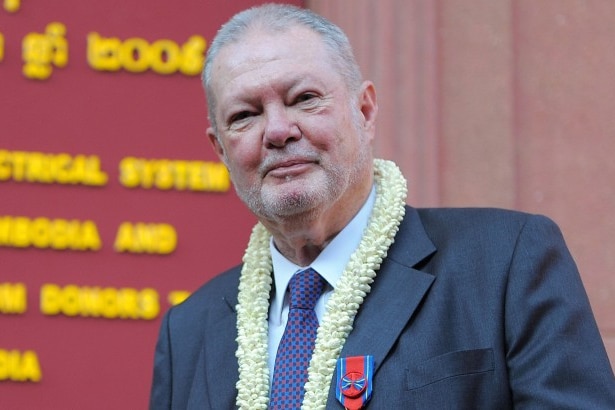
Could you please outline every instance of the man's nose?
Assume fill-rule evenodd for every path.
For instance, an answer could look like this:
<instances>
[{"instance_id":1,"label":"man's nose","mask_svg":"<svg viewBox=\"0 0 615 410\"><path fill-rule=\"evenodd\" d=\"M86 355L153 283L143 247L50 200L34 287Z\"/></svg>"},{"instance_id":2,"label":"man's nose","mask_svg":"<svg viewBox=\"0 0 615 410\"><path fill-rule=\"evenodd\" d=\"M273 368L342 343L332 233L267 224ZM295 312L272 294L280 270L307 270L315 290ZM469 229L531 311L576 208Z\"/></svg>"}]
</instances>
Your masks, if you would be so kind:
<instances>
[{"instance_id":1,"label":"man's nose","mask_svg":"<svg viewBox=\"0 0 615 410\"><path fill-rule=\"evenodd\" d=\"M297 140L301 138L301 132L298 126L295 116L290 113L287 107L269 107L265 114L266 124L265 122L264 136L264 140L267 146L272 147L283 147L289 142Z\"/></svg>"}]
</instances>

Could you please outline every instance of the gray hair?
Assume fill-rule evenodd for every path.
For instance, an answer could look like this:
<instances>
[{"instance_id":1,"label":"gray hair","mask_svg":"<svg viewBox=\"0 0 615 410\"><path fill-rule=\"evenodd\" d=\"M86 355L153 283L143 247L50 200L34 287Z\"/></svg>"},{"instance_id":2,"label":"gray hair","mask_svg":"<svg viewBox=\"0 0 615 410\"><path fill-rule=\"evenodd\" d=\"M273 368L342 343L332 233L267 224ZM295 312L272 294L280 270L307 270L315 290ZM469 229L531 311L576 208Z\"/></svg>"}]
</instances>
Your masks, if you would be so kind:
<instances>
[{"instance_id":1,"label":"gray hair","mask_svg":"<svg viewBox=\"0 0 615 410\"><path fill-rule=\"evenodd\" d=\"M238 13L222 26L211 43L207 51L205 65L202 76L202 81L207 96L209 120L214 131L217 135L217 126L214 113L216 103L212 89L212 68L214 60L224 46L239 42L251 28L263 28L272 32L283 32L294 26L302 26L312 30L321 36L323 42L330 52L333 62L344 79L349 91L353 92L359 90L362 80L362 76L347 36L339 27L323 17L309 10L286 4L267 4L251 8Z\"/></svg>"}]
</instances>

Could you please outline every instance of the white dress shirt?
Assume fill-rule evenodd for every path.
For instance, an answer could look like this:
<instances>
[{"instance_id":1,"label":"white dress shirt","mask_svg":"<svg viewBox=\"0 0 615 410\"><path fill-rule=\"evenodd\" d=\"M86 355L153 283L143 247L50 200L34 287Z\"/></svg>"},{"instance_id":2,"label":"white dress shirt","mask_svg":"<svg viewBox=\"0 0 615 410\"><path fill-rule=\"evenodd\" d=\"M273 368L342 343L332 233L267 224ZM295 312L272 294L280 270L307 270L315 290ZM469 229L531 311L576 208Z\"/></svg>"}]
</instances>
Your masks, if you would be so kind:
<instances>
[{"instance_id":1,"label":"white dress shirt","mask_svg":"<svg viewBox=\"0 0 615 410\"><path fill-rule=\"evenodd\" d=\"M320 322L324 316L327 302L346 266L352 254L358 247L372 211L375 200L375 188L372 188L370 195L362 207L352 220L334 238L309 266L318 272L326 281L326 285L315 307L315 312ZM278 347L284 332L287 320L289 307L289 298L287 287L291 277L297 272L309 268L298 266L283 256L276 248L272 238L270 245L275 285L276 290L270 305L268 322L269 326L268 340L269 344L268 350L269 354L268 363L269 367L270 381L272 380L276 355Z\"/></svg>"}]
</instances>

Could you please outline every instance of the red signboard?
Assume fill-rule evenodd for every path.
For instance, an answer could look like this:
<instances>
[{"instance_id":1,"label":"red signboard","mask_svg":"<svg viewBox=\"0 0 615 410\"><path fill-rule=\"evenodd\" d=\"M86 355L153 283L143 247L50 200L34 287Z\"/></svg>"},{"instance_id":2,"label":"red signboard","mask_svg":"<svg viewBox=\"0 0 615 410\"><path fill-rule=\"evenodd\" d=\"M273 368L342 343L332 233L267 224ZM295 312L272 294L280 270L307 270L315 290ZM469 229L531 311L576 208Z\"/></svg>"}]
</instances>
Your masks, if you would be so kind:
<instances>
[{"instance_id":1,"label":"red signboard","mask_svg":"<svg viewBox=\"0 0 615 410\"><path fill-rule=\"evenodd\" d=\"M234 193L225 169L214 154L205 135L208 117L199 75L205 50L220 25L236 12L261 1L189 0L178 2L154 0L90 1L64 0L4 0L0 8L0 409L135 409L147 407L154 346L161 316L166 310L217 273L239 262L255 219L244 208Z\"/></svg>"}]
</instances>

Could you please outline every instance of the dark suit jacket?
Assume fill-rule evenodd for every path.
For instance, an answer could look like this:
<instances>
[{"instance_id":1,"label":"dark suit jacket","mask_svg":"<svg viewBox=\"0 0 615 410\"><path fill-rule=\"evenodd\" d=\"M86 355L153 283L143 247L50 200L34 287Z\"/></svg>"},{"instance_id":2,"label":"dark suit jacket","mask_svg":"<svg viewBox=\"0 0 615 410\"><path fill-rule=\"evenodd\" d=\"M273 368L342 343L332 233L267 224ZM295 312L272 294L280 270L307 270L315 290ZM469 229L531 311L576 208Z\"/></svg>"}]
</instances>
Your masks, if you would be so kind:
<instances>
[{"instance_id":1,"label":"dark suit jacket","mask_svg":"<svg viewBox=\"0 0 615 410\"><path fill-rule=\"evenodd\" d=\"M372 400L366 406L370 409L493 409L526 408L615 409L615 380L577 270L557 226L545 217L492 209L408 209L396 238L356 318L354 327L343 348L341 356L374 355L375 363ZM240 266L213 279L182 304L170 309L163 321L157 346L150 409L235 409L237 370L235 309ZM341 409L334 396L335 386L333 381L326 409Z\"/></svg>"}]
</instances>

